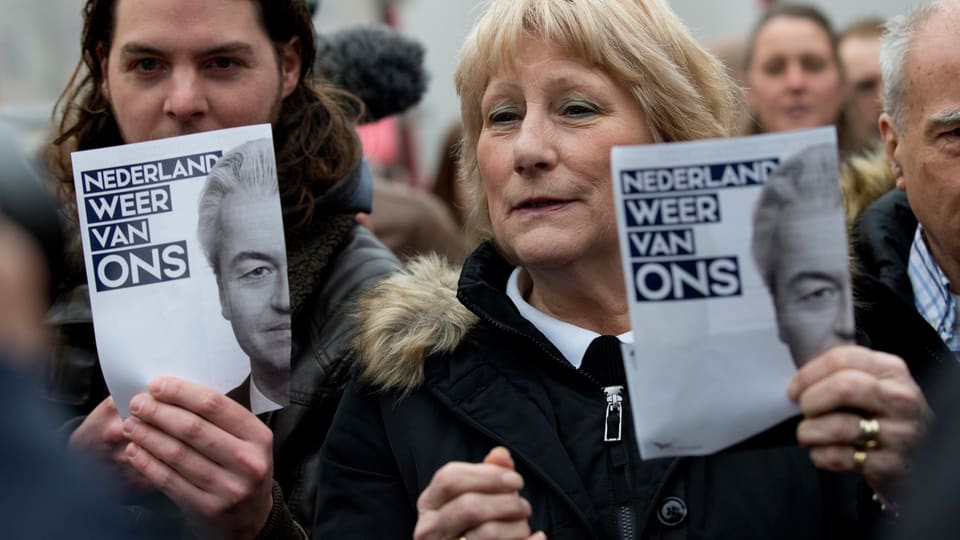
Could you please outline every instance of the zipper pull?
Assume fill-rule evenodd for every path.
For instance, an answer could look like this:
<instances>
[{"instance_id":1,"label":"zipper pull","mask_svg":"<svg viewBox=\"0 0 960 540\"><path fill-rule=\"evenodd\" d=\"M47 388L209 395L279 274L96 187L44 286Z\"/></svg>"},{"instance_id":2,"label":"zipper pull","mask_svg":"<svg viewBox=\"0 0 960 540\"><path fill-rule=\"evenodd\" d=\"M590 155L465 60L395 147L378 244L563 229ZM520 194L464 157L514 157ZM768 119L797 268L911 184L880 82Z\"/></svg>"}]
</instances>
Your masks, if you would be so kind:
<instances>
[{"instance_id":1,"label":"zipper pull","mask_svg":"<svg viewBox=\"0 0 960 540\"><path fill-rule=\"evenodd\" d=\"M622 404L623 398L621 394L623 390L623 386L608 386L603 388L606 398L606 408L604 438L604 442L616 442L621 440L622 424Z\"/></svg>"}]
</instances>

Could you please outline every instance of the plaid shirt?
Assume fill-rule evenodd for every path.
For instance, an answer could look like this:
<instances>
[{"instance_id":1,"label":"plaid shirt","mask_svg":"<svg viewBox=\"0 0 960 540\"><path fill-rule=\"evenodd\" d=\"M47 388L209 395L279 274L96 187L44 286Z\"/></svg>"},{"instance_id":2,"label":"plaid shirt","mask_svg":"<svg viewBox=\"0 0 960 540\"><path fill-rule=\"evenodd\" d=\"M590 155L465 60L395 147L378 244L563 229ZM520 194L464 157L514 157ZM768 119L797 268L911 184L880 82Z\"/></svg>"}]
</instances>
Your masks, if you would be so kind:
<instances>
[{"instance_id":1,"label":"plaid shirt","mask_svg":"<svg viewBox=\"0 0 960 540\"><path fill-rule=\"evenodd\" d=\"M939 266L934 260L922 236L922 227L918 225L908 258L908 274L913 290L916 309L933 327L947 346L954 352L960 351L960 327L957 315L957 298L950 293L950 282Z\"/></svg>"}]
</instances>

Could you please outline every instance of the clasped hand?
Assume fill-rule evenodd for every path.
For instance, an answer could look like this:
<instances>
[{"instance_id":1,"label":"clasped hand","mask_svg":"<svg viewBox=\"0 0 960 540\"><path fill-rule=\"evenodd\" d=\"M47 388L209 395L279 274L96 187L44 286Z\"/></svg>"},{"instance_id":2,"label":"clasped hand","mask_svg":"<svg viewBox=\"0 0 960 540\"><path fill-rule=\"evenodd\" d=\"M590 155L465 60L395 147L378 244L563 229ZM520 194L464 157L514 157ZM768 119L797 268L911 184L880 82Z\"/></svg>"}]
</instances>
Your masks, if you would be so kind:
<instances>
[{"instance_id":1,"label":"clasped hand","mask_svg":"<svg viewBox=\"0 0 960 540\"><path fill-rule=\"evenodd\" d=\"M788 385L788 396L798 403L805 418L798 426L797 437L799 444L810 449L810 457L817 467L834 471L853 471L861 474L880 497L887 501L891 490L907 471L909 453L926 431L932 414L918 385L914 382L904 361L899 357L854 346L844 346L831 349L803 366Z\"/></svg>"},{"instance_id":2,"label":"clasped hand","mask_svg":"<svg viewBox=\"0 0 960 540\"><path fill-rule=\"evenodd\" d=\"M531 514L531 505L518 493L523 485L523 479L515 470L513 459L504 447L496 447L490 451L482 463L450 462L439 469L417 500L418 518L414 533L414 540L487 539L513 539L546 540L546 536L540 532L531 536L528 520Z\"/></svg>"}]
</instances>

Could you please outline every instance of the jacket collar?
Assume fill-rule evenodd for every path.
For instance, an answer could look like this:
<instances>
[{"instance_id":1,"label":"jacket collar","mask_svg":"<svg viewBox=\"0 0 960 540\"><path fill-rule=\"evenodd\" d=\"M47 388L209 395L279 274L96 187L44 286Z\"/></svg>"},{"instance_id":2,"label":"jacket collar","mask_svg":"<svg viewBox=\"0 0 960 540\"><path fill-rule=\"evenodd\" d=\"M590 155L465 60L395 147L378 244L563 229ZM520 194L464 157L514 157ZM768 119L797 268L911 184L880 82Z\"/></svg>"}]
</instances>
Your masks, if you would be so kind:
<instances>
[{"instance_id":1,"label":"jacket collar","mask_svg":"<svg viewBox=\"0 0 960 540\"><path fill-rule=\"evenodd\" d=\"M522 316L505 294L507 281L515 266L504 259L492 242L488 241L475 250L466 261L459 280L457 299L481 320L496 327L532 341L552 359L573 369L556 347L546 339L534 325Z\"/></svg>"},{"instance_id":2,"label":"jacket collar","mask_svg":"<svg viewBox=\"0 0 960 540\"><path fill-rule=\"evenodd\" d=\"M424 375L427 388L456 415L494 440L508 447L518 461L533 471L569 505L569 511L579 519L585 530L597 530L599 519L589 495L559 438L555 417L543 414L549 408L547 396L536 380L524 385L524 379L537 379L541 376L537 370L522 369L515 354L498 354L496 344L484 350L482 359L462 358L458 352L448 361L426 363ZM466 261L459 280L458 299L480 319L499 331L506 332L539 348L560 371L588 382L532 324L521 316L504 292L508 278L514 267L499 254L492 243L488 242L478 248ZM487 339L495 344L501 337L480 332L465 339ZM485 354L492 348L495 354Z\"/></svg>"},{"instance_id":3,"label":"jacket collar","mask_svg":"<svg viewBox=\"0 0 960 540\"><path fill-rule=\"evenodd\" d=\"M909 305L913 305L913 292L907 269L909 254L917 224L917 220L909 206L905 192L894 190L881 197L864 212L855 227L853 244L858 264L857 271L879 281L896 292L899 297Z\"/></svg>"}]
</instances>

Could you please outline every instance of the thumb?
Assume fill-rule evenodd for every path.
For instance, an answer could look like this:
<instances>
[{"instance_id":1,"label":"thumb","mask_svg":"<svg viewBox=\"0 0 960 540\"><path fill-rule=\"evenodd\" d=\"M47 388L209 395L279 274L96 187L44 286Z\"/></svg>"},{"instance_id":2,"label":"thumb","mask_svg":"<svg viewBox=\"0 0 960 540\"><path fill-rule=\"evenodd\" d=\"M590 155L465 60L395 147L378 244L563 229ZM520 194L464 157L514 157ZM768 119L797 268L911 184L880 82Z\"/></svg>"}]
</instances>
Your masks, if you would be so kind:
<instances>
[{"instance_id":1,"label":"thumb","mask_svg":"<svg viewBox=\"0 0 960 540\"><path fill-rule=\"evenodd\" d=\"M509 450L502 446L497 446L492 449L483 460L484 464L496 465L502 467L512 470L515 470L515 465Z\"/></svg>"}]
</instances>

